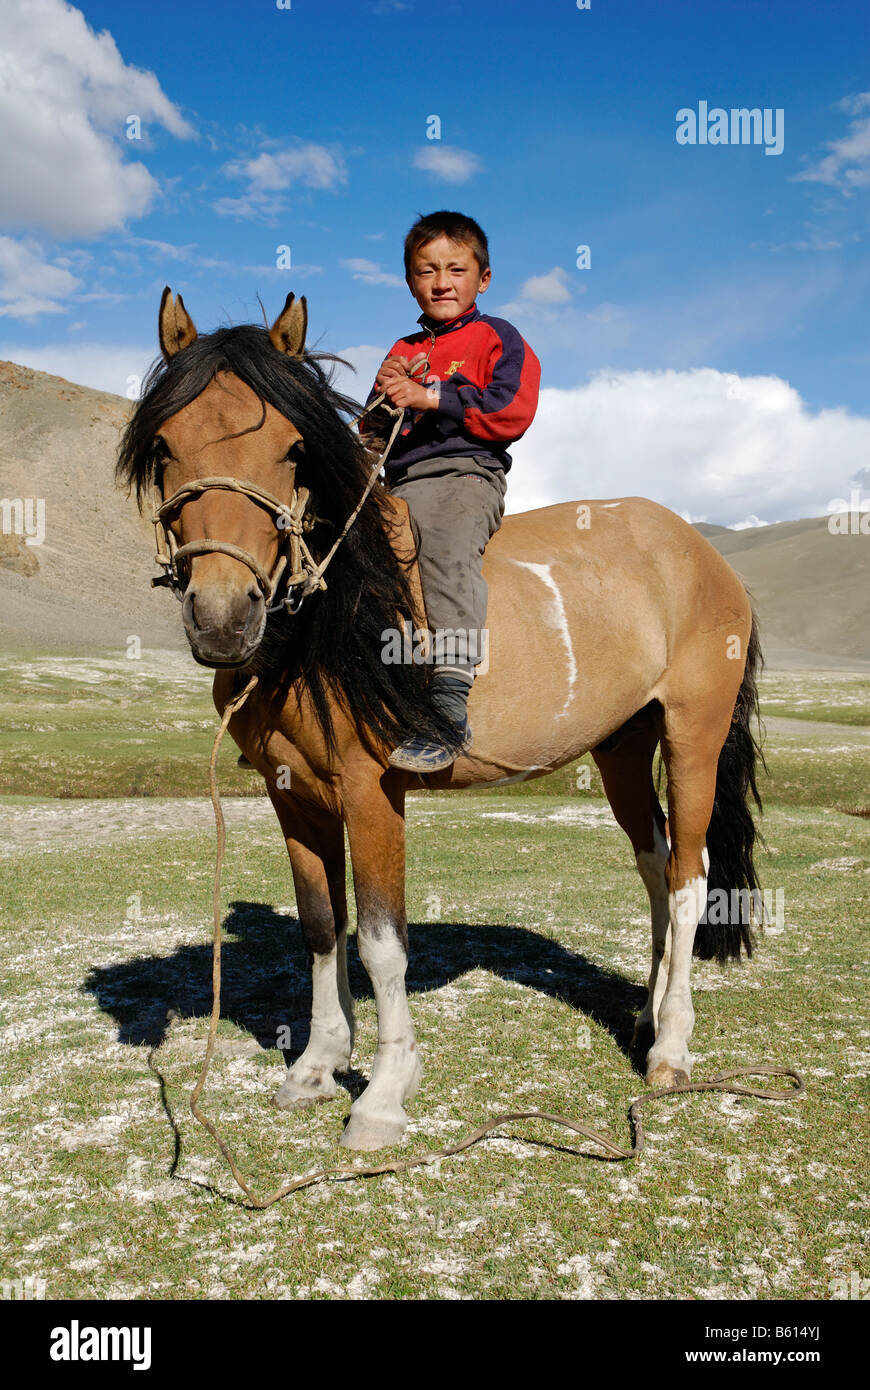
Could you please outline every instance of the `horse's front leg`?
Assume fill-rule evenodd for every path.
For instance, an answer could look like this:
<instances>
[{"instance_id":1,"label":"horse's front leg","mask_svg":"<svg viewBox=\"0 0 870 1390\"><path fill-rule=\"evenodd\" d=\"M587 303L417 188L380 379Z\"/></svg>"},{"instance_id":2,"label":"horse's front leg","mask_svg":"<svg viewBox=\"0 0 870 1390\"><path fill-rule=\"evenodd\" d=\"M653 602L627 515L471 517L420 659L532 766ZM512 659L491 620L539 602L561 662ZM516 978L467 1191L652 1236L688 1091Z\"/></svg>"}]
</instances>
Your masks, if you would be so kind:
<instances>
[{"instance_id":1,"label":"horse's front leg","mask_svg":"<svg viewBox=\"0 0 870 1390\"><path fill-rule=\"evenodd\" d=\"M372 982L377 1011L378 1045L368 1086L353 1105L341 1143L354 1150L374 1150L399 1142L409 1121L403 1103L413 1095L421 1077L421 1065L406 995L405 980L408 941L405 908L405 849L404 792L389 772L368 791L345 806L357 904L359 953Z\"/></svg>"},{"instance_id":2,"label":"horse's front leg","mask_svg":"<svg viewBox=\"0 0 870 1390\"><path fill-rule=\"evenodd\" d=\"M310 1037L303 1054L289 1067L284 1081L273 1099L280 1109L302 1108L334 1098L337 1088L333 1073L348 1070L354 1039L354 1014L347 974L346 952L347 918L343 824L338 817L303 818L291 800L276 793L271 797L281 824L290 857L302 934L312 958L312 1009Z\"/></svg>"}]
</instances>

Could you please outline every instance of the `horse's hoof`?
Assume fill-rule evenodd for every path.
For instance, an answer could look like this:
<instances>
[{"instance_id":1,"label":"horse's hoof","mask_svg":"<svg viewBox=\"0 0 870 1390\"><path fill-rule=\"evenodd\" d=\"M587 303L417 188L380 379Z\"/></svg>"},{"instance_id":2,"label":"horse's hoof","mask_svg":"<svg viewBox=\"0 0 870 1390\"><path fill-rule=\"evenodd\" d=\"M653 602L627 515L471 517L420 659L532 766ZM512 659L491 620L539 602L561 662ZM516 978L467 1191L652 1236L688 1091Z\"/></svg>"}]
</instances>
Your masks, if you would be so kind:
<instances>
[{"instance_id":1,"label":"horse's hoof","mask_svg":"<svg viewBox=\"0 0 870 1390\"><path fill-rule=\"evenodd\" d=\"M685 1070L672 1067L668 1062L659 1062L647 1072L646 1079L647 1084L653 1089L666 1089L677 1086L689 1085L690 1079L689 1075Z\"/></svg>"},{"instance_id":2,"label":"horse's hoof","mask_svg":"<svg viewBox=\"0 0 870 1390\"><path fill-rule=\"evenodd\" d=\"M283 1111L306 1109L333 1099L337 1093L337 1086L331 1074L327 1077L324 1073L311 1073L304 1081L291 1076L287 1077L273 1097L272 1104Z\"/></svg>"},{"instance_id":3,"label":"horse's hoof","mask_svg":"<svg viewBox=\"0 0 870 1390\"><path fill-rule=\"evenodd\" d=\"M407 1117L398 1118L355 1116L352 1112L340 1141L341 1146L348 1149L360 1151L373 1151L395 1145L401 1141L407 1125Z\"/></svg>"}]
</instances>

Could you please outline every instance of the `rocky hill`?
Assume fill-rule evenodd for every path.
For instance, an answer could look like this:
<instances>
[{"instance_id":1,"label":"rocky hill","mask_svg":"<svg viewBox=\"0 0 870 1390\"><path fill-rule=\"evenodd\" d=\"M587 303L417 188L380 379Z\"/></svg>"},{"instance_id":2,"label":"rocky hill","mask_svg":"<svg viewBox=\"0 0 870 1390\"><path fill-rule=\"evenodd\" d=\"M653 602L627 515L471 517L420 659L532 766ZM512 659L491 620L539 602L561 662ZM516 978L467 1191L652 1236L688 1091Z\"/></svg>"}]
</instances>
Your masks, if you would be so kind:
<instances>
[{"instance_id":1,"label":"rocky hill","mask_svg":"<svg viewBox=\"0 0 870 1390\"><path fill-rule=\"evenodd\" d=\"M128 418L130 403L123 398L75 385L61 378L0 361L0 499L19 499L31 508L28 529L36 529L40 517L35 503L44 502L44 542L30 546L15 531L14 519L0 514L0 649L91 651L96 647L124 649L128 635L138 634L144 647L183 646L176 601L170 594L150 590L154 554L153 530L147 517L140 517L134 501L114 485L113 470L119 434Z\"/></svg>"}]
</instances>

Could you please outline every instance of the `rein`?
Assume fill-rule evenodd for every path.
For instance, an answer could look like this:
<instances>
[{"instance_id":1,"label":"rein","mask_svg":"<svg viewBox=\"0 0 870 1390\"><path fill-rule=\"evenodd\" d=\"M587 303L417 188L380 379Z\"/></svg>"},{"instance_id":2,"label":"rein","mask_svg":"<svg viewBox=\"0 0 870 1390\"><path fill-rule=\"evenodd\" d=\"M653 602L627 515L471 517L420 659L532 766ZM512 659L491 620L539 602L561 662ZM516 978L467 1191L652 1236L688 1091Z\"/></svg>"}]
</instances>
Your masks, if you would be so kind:
<instances>
[{"instance_id":1,"label":"rein","mask_svg":"<svg viewBox=\"0 0 870 1390\"><path fill-rule=\"evenodd\" d=\"M494 1116L454 1145L414 1156L373 1165L336 1165L298 1176L266 1196L259 1197L246 1180L233 1153L215 1125L199 1107L215 1045L221 1006L221 955L222 929L220 899L221 874L226 842L226 830L217 781L216 765L220 746L232 718L259 682L254 675L242 692L227 703L215 738L209 765L209 783L216 824L217 844L213 893L213 997L206 1050L200 1074L190 1096L190 1108L195 1118L211 1135L225 1159L236 1183L248 1199L251 1210L265 1210L292 1193L330 1178L361 1178L406 1171L440 1161L469 1149L501 1125L521 1120L540 1120L568 1129L600 1146L603 1161L619 1162L638 1158L646 1147L641 1111L643 1107L666 1096L715 1091L720 1093L783 1101L806 1094L804 1078L797 1070L758 1064L724 1071L705 1082L696 1082L653 1090L633 1100L627 1114L634 1138L631 1149L620 1148L609 1136L567 1116L534 1110L510 1111ZM790 1078L795 1084L781 1091L733 1083L736 1077L763 1076Z\"/></svg>"}]
</instances>

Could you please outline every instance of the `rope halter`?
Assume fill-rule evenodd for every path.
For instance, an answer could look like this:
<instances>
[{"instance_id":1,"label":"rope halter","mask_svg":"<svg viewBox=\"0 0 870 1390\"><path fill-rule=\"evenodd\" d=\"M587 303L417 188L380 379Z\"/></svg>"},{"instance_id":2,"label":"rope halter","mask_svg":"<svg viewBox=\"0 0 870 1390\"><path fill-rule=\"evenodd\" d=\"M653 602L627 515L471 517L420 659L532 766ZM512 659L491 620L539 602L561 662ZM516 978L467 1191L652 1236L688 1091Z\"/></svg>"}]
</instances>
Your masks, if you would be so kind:
<instances>
[{"instance_id":1,"label":"rope halter","mask_svg":"<svg viewBox=\"0 0 870 1390\"><path fill-rule=\"evenodd\" d=\"M159 505L152 518L155 528L157 549L156 562L164 568L164 574L152 580L152 587L167 586L181 601L186 587L180 567L180 563L191 557L209 553L223 553L244 564L253 574L262 593L267 611L272 612L285 606L295 613L304 597L315 588L325 588L326 584L302 534L310 531L320 518L305 514L309 498L309 489L293 487L291 504L284 503L257 484L227 476L197 479L186 483ZM190 500L209 490L231 491L244 495L272 514L278 529L286 535L271 573L267 573L255 557L241 547L229 542L205 538L179 546L166 522ZM291 592L276 604L274 598L283 579L289 591L301 587L302 592L296 599Z\"/></svg>"},{"instance_id":2,"label":"rope halter","mask_svg":"<svg viewBox=\"0 0 870 1390\"><path fill-rule=\"evenodd\" d=\"M156 562L165 572L151 581L153 587L169 587L179 600L183 599L186 586L178 563L200 554L223 553L246 565L253 574L262 592L268 614L284 608L291 614L297 613L304 599L314 591L327 589L324 572L356 519L398 434L404 412L389 405L383 392L350 424L356 424L380 405L393 417L393 425L385 447L373 465L359 501L324 559L317 563L303 536L323 519L306 512L310 495L308 487L295 487L296 464L291 462L292 501L287 505L257 484L229 476L206 477L187 482L158 506L152 518L156 537ZM233 543L204 538L179 546L166 520L182 509L186 502L208 490L233 491L248 497L273 515L277 527L286 534L271 574L267 573L253 555ZM275 603L275 596L283 581L287 594Z\"/></svg>"}]
</instances>

